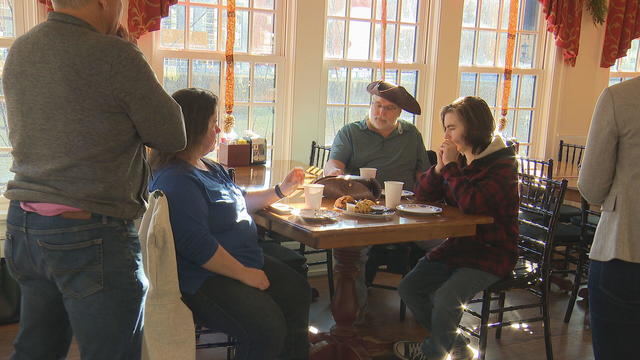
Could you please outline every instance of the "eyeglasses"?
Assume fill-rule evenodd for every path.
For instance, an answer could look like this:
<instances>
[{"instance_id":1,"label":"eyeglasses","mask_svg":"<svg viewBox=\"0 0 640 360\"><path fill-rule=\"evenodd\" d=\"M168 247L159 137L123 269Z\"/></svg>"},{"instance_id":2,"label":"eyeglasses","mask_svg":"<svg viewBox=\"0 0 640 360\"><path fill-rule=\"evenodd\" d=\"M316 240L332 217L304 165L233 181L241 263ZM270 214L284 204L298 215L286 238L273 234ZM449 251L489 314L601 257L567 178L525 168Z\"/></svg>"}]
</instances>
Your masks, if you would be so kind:
<instances>
[{"instance_id":1,"label":"eyeglasses","mask_svg":"<svg viewBox=\"0 0 640 360\"><path fill-rule=\"evenodd\" d=\"M382 104L378 102L375 102L370 105L375 109L380 110L384 110L390 112L396 111L400 108L394 105L382 105Z\"/></svg>"}]
</instances>

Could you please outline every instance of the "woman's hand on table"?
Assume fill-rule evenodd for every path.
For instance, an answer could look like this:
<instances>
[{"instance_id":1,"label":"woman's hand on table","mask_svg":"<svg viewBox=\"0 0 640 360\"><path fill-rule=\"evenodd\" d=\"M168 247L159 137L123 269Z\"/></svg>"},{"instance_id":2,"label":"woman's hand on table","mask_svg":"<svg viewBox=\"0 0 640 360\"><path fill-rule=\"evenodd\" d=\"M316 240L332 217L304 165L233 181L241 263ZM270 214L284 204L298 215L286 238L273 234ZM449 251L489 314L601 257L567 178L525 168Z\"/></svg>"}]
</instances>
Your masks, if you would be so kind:
<instances>
[{"instance_id":1,"label":"woman's hand on table","mask_svg":"<svg viewBox=\"0 0 640 360\"><path fill-rule=\"evenodd\" d=\"M270 283L266 275L263 270L247 267L245 267L242 275L240 279L243 283L249 286L262 290L266 290L270 285Z\"/></svg>"},{"instance_id":2,"label":"woman's hand on table","mask_svg":"<svg viewBox=\"0 0 640 360\"><path fill-rule=\"evenodd\" d=\"M303 184L305 176L304 171L301 167L297 167L292 169L279 186L284 195L288 196L296 190L300 186Z\"/></svg>"}]
</instances>

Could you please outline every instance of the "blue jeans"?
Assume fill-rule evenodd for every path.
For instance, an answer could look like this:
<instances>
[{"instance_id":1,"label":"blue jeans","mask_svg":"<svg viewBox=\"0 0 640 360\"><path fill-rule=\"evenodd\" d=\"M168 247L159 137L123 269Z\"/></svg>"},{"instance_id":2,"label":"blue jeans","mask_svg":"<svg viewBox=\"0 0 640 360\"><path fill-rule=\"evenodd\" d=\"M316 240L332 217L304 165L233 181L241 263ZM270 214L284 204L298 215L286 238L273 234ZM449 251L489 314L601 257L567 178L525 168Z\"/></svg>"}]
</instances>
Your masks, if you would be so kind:
<instances>
[{"instance_id":1,"label":"blue jeans","mask_svg":"<svg viewBox=\"0 0 640 360\"><path fill-rule=\"evenodd\" d=\"M141 340L143 317L143 303L148 284L142 266L139 240L133 222L99 215L86 220L66 219L59 216L43 216L22 210L16 201L11 201L7 220L7 239L5 245L5 252L10 271L19 284L22 291L20 329L14 343L13 360L32 359L65 359L73 335L75 335L83 359L139 359L141 355Z\"/></svg>"},{"instance_id":2,"label":"blue jeans","mask_svg":"<svg viewBox=\"0 0 640 360\"><path fill-rule=\"evenodd\" d=\"M311 289L305 277L287 265L269 255L265 255L263 269L270 282L270 286L264 291L251 287L231 278L213 273L194 294L183 293L183 299L193 312L196 319L208 328L223 332L239 340L236 358L240 360L266 359L306 360L309 356L308 325L309 310L311 298Z\"/></svg>"},{"instance_id":3,"label":"blue jeans","mask_svg":"<svg viewBox=\"0 0 640 360\"><path fill-rule=\"evenodd\" d=\"M637 337L637 331L640 326L640 263L634 263L615 259L605 262L591 260L588 286L589 294L590 321L592 332L592 342L595 358L604 360L613 359L629 359L638 358Z\"/></svg>"},{"instance_id":4,"label":"blue jeans","mask_svg":"<svg viewBox=\"0 0 640 360\"><path fill-rule=\"evenodd\" d=\"M477 269L467 268L451 269L443 263L430 261L425 257L420 260L414 269L405 276L399 285L399 292L402 299L414 315L417 321L430 332L430 336L423 341L422 351L428 359L444 359L455 343L466 344L461 336L457 334L457 327L460 322L463 312L461 305L472 299L474 295L483 290L493 283L499 280L497 276Z\"/></svg>"}]
</instances>

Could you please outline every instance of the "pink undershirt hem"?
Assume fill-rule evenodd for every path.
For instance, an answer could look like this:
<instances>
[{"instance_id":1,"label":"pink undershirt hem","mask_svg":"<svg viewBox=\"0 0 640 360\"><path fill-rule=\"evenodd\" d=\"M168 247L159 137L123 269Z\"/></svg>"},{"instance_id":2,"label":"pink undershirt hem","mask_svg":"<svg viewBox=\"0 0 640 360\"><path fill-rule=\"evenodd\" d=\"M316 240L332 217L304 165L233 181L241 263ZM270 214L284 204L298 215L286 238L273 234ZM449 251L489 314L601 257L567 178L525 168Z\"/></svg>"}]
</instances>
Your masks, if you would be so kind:
<instances>
[{"instance_id":1,"label":"pink undershirt hem","mask_svg":"<svg viewBox=\"0 0 640 360\"><path fill-rule=\"evenodd\" d=\"M30 212L34 212L40 215L45 216L56 216L61 214L65 212L69 212L84 211L81 209L65 205L51 203L29 202L20 202L20 205L23 210Z\"/></svg>"}]
</instances>

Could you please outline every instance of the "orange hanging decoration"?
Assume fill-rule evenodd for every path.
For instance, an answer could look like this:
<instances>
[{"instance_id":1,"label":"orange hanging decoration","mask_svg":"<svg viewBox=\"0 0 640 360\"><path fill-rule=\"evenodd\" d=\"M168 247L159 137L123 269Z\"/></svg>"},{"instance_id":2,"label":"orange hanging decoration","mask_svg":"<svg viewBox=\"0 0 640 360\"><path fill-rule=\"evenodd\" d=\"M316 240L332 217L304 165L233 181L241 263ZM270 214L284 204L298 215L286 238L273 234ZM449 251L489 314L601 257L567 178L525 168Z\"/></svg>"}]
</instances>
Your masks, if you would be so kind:
<instances>
[{"instance_id":1,"label":"orange hanging decoration","mask_svg":"<svg viewBox=\"0 0 640 360\"><path fill-rule=\"evenodd\" d=\"M381 17L381 55L380 62L381 76L381 80L385 81L386 65L386 39L387 17L387 0L382 0L381 3L382 8Z\"/></svg>"},{"instance_id":2,"label":"orange hanging decoration","mask_svg":"<svg viewBox=\"0 0 640 360\"><path fill-rule=\"evenodd\" d=\"M517 25L519 9L518 10L519 1L512 1L510 2L509 15L509 20L507 38L507 43L505 59L504 77L502 99L502 104L501 117L499 121L498 128L499 131L503 131L506 127L507 121L506 117L508 113L510 92L511 92L512 79L513 65L515 45Z\"/></svg>"},{"instance_id":3,"label":"orange hanging decoration","mask_svg":"<svg viewBox=\"0 0 640 360\"><path fill-rule=\"evenodd\" d=\"M235 41L236 9L236 5L235 0L228 0L227 5L227 34L225 54L226 60L225 94L225 110L226 114L223 129L224 133L230 133L232 132L235 120L232 114L234 105L234 54L233 56Z\"/></svg>"}]
</instances>

